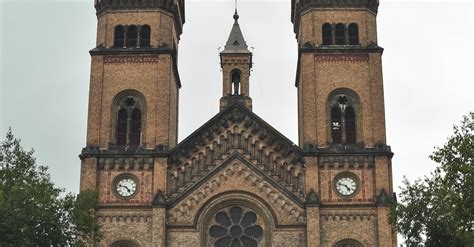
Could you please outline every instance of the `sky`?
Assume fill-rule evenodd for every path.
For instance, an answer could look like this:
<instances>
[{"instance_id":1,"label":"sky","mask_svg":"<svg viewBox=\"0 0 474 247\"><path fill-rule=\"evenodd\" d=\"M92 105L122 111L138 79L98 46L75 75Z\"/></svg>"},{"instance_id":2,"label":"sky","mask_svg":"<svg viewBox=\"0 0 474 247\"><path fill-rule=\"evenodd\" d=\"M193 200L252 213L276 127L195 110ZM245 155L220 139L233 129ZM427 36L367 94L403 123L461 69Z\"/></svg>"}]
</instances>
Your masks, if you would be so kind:
<instances>
[{"instance_id":1,"label":"sky","mask_svg":"<svg viewBox=\"0 0 474 247\"><path fill-rule=\"evenodd\" d=\"M54 183L68 192L78 193L79 188L80 162L78 155L85 144L90 66L89 50L95 46L96 18L92 0L0 0L1 39L0 96L0 133L3 138L10 127L26 149L34 148L38 164L47 165ZM471 1L421 1L381 0L378 17L379 46L384 46L383 65L388 146L392 146L394 185L398 189L404 176L411 180L430 173L436 165L428 157L436 146L442 146L452 133L452 125L461 122L462 116L473 110L473 24L472 19L473 5ZM297 46L290 19L290 1L248 0L239 2L240 25L248 45L254 48L254 65L250 81L250 92L255 112L291 140L297 144L297 112L295 80L297 53ZM186 21L180 42L179 65L182 87L180 91L179 140L182 140L217 113L222 84L218 53L218 48L224 46L231 29L234 4L231 0L186 0Z\"/></svg>"}]
</instances>

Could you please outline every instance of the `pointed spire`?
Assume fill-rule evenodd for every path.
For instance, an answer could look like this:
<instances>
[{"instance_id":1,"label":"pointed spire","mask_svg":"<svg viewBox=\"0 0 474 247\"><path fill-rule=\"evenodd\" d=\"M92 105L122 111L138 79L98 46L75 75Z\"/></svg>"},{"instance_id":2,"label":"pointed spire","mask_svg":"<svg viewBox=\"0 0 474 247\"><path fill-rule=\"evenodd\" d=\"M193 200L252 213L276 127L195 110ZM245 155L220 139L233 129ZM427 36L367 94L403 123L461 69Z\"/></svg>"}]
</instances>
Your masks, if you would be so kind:
<instances>
[{"instance_id":1,"label":"pointed spire","mask_svg":"<svg viewBox=\"0 0 474 247\"><path fill-rule=\"evenodd\" d=\"M233 16L234 20L235 20L230 34L225 46L225 49L220 53L251 53L248 49L248 47L246 43L241 30L238 22L239 16L236 8Z\"/></svg>"}]
</instances>

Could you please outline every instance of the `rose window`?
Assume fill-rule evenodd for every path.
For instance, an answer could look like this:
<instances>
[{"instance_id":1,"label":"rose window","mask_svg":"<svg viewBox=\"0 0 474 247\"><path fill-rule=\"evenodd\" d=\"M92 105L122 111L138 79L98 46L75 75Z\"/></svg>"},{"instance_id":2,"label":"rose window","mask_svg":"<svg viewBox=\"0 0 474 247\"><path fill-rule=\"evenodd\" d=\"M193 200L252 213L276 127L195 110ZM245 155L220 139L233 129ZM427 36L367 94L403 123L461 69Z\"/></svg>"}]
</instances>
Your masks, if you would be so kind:
<instances>
[{"instance_id":1,"label":"rose window","mask_svg":"<svg viewBox=\"0 0 474 247\"><path fill-rule=\"evenodd\" d=\"M227 210L224 210L217 213L214 218L215 221L209 229L209 233L211 238L211 243L214 243L214 247L257 247L263 235L263 230L257 221L257 215L251 211L244 211L241 207L235 206Z\"/></svg>"}]
</instances>

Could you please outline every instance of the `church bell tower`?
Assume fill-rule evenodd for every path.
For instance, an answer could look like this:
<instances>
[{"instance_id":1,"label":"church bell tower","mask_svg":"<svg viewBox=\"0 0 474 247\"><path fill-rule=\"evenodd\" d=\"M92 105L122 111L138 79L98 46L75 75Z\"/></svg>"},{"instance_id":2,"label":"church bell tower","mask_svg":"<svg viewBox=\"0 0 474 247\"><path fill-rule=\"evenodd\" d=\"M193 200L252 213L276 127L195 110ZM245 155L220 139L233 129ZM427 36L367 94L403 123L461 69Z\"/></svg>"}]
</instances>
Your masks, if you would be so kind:
<instances>
[{"instance_id":1,"label":"church bell tower","mask_svg":"<svg viewBox=\"0 0 474 247\"><path fill-rule=\"evenodd\" d=\"M298 62L296 82L298 97L299 135L299 146L304 149L306 165L306 191L315 191L320 203L307 206L308 221L319 218L320 224L308 224L307 240L308 246L396 246L396 235L394 229L388 222L389 205L393 197L391 158L393 154L386 143L383 81L381 60L383 49L378 45L376 20L379 2L374 0L337 1L326 0L292 0L292 20L298 44Z\"/></svg>"},{"instance_id":2,"label":"church bell tower","mask_svg":"<svg viewBox=\"0 0 474 247\"><path fill-rule=\"evenodd\" d=\"M234 15L234 23L230 34L223 51L220 54L221 65L223 76L223 95L220 101L220 107L221 111L236 102L238 102L246 106L247 108L252 109L252 101L249 95L249 79L252 66L252 53L249 51L238 22L239 16L236 9Z\"/></svg>"},{"instance_id":3,"label":"church bell tower","mask_svg":"<svg viewBox=\"0 0 474 247\"><path fill-rule=\"evenodd\" d=\"M166 190L166 176L167 154L177 143L179 89L181 85L177 65L178 46L184 22L184 0L157 0L135 1L113 0L95 0L97 20L97 36L96 47L91 50L91 69L87 135L87 145L81 153L81 190L91 189L99 192L99 203L96 217L101 225L104 238L97 246L138 246L148 242L148 246L164 246L165 236L165 210L162 204L162 191Z\"/></svg>"}]
</instances>

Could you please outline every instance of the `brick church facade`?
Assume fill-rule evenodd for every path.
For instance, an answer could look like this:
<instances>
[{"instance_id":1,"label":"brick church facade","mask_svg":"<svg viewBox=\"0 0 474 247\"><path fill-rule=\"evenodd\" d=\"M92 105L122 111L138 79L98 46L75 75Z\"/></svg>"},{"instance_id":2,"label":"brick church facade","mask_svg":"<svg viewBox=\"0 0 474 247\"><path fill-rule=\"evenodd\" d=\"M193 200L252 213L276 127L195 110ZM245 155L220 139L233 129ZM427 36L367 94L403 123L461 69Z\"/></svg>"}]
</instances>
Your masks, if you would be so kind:
<instances>
[{"instance_id":1,"label":"brick church facade","mask_svg":"<svg viewBox=\"0 0 474 247\"><path fill-rule=\"evenodd\" d=\"M233 246L396 247L396 234L388 221L390 203L393 199L391 151L386 143L383 84L381 58L383 50L377 43L376 18L379 4L377 0L292 0L290 11L298 46L298 63L295 84L298 97L298 119L299 143L295 144L254 113L250 96L252 57L240 28L237 13L227 42L220 54L222 73L222 94L219 113L178 144L178 120L180 79L177 65L178 47L185 20L185 0L96 0L95 6L98 18L96 47L90 51L92 57L88 115L87 144L81 154L81 190L91 189L99 191L97 215L104 237L96 246Z\"/></svg>"}]
</instances>

